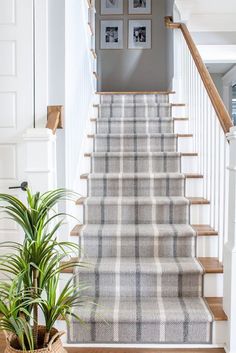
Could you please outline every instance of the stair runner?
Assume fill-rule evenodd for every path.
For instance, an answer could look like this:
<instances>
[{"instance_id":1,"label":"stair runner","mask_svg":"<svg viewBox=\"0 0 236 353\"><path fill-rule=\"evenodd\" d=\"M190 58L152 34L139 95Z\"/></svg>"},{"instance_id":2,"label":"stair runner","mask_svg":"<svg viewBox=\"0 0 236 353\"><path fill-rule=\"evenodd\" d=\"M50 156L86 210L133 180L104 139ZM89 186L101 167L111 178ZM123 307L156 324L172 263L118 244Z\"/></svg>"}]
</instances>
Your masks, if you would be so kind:
<instances>
[{"instance_id":1,"label":"stair runner","mask_svg":"<svg viewBox=\"0 0 236 353\"><path fill-rule=\"evenodd\" d=\"M175 343L211 343L212 317L203 299L203 270L196 258L196 235L189 223L190 203L185 197L185 177L181 172L181 155L177 150L177 137L174 133L173 121L168 95L109 95L101 97L101 103L98 108L97 132L94 139L94 151L91 157L91 173L88 178L88 197L84 202L84 223L79 240L90 267L80 270L75 279L89 285L86 294L91 300L92 304L79 309L78 313L85 324L81 324L75 320L70 324L68 337L69 343L121 343L145 344Z\"/></svg>"}]
</instances>

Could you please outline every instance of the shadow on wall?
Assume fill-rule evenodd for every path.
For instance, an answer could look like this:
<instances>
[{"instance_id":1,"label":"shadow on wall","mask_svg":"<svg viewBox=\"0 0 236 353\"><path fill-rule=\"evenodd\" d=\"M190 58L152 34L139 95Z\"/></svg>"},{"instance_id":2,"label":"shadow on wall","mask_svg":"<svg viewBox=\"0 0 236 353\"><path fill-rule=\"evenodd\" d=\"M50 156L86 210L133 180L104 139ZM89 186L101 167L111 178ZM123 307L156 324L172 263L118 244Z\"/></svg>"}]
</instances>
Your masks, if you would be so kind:
<instances>
[{"instance_id":1,"label":"shadow on wall","mask_svg":"<svg viewBox=\"0 0 236 353\"><path fill-rule=\"evenodd\" d=\"M171 76L173 72L173 61L171 57L173 54L172 46L173 44L171 31L166 29L164 23L164 18L167 14L171 15L173 8L173 0L152 0L152 11L151 15L128 15L128 0L124 0L124 15L101 15L101 0L96 0L96 50L98 58L98 73L99 77L98 90L105 91L151 91L155 90L159 91L170 89ZM128 32L129 20L151 20L152 38L151 49L128 49ZM107 21L117 20L123 20L123 49L101 49L101 21Z\"/></svg>"}]
</instances>

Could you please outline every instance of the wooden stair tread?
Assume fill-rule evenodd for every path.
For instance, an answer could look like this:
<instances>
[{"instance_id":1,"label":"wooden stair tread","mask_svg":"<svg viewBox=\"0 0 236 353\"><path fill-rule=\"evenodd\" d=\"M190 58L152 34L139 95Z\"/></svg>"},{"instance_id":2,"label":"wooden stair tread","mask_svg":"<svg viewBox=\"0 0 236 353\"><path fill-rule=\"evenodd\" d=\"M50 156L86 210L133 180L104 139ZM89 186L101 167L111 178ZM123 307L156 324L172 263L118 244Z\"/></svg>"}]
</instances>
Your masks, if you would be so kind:
<instances>
[{"instance_id":1,"label":"wooden stair tread","mask_svg":"<svg viewBox=\"0 0 236 353\"><path fill-rule=\"evenodd\" d=\"M211 274L218 273L223 273L223 266L220 264L218 259L216 258L211 258L207 257L205 258L199 257L201 258L198 258L199 263L200 263L204 270L204 272L209 274L210 272ZM62 271L64 273L72 273L72 269L70 268L68 268ZM79 260L76 258L72 258L72 259L67 262L73 262ZM63 264L66 262L62 262Z\"/></svg>"},{"instance_id":2,"label":"wooden stair tread","mask_svg":"<svg viewBox=\"0 0 236 353\"><path fill-rule=\"evenodd\" d=\"M82 197L80 198L76 201L76 205L82 205L87 198L86 197Z\"/></svg>"},{"instance_id":3,"label":"wooden stair tread","mask_svg":"<svg viewBox=\"0 0 236 353\"><path fill-rule=\"evenodd\" d=\"M80 177L81 180L87 180L89 175L90 174L82 174Z\"/></svg>"},{"instance_id":4,"label":"wooden stair tread","mask_svg":"<svg viewBox=\"0 0 236 353\"><path fill-rule=\"evenodd\" d=\"M207 297L209 298L204 298L213 316L215 322L216 321L227 321L228 319L223 309L223 298L219 297Z\"/></svg>"},{"instance_id":5,"label":"wooden stair tread","mask_svg":"<svg viewBox=\"0 0 236 353\"><path fill-rule=\"evenodd\" d=\"M198 236L214 236L218 235L218 232L214 230L211 226L205 225L192 225L193 229L196 231ZM77 224L72 230L70 234L72 236L79 236L80 234L80 232L84 226L83 224Z\"/></svg>"},{"instance_id":6,"label":"wooden stair tread","mask_svg":"<svg viewBox=\"0 0 236 353\"><path fill-rule=\"evenodd\" d=\"M99 76L95 70L93 73L93 74L97 80L99 80Z\"/></svg>"},{"instance_id":7,"label":"wooden stair tread","mask_svg":"<svg viewBox=\"0 0 236 353\"><path fill-rule=\"evenodd\" d=\"M190 119L187 117L174 117L173 120L176 121L187 121Z\"/></svg>"},{"instance_id":8,"label":"wooden stair tread","mask_svg":"<svg viewBox=\"0 0 236 353\"><path fill-rule=\"evenodd\" d=\"M196 173L186 173L185 176L187 178L192 179L190 178L195 179L202 179L204 176L200 174Z\"/></svg>"},{"instance_id":9,"label":"wooden stair tread","mask_svg":"<svg viewBox=\"0 0 236 353\"><path fill-rule=\"evenodd\" d=\"M90 32L91 35L94 36L94 31L91 23L89 22L88 21L88 25Z\"/></svg>"},{"instance_id":10,"label":"wooden stair tread","mask_svg":"<svg viewBox=\"0 0 236 353\"><path fill-rule=\"evenodd\" d=\"M188 137L193 137L193 134L178 134L176 135L180 138L181 136L181 138Z\"/></svg>"},{"instance_id":11,"label":"wooden stair tread","mask_svg":"<svg viewBox=\"0 0 236 353\"><path fill-rule=\"evenodd\" d=\"M218 232L211 227L210 225L192 225L192 226L196 232L197 232L198 236L203 236L207 235L210 236L214 236L218 235Z\"/></svg>"},{"instance_id":12,"label":"wooden stair tread","mask_svg":"<svg viewBox=\"0 0 236 353\"><path fill-rule=\"evenodd\" d=\"M84 226L83 224L77 224L72 230L70 233L71 236L79 236L81 231Z\"/></svg>"},{"instance_id":13,"label":"wooden stair tread","mask_svg":"<svg viewBox=\"0 0 236 353\"><path fill-rule=\"evenodd\" d=\"M191 157L192 156L198 156L198 153L196 152L183 152L185 153L181 153L181 156L187 157L187 156Z\"/></svg>"},{"instance_id":14,"label":"wooden stair tread","mask_svg":"<svg viewBox=\"0 0 236 353\"><path fill-rule=\"evenodd\" d=\"M91 52L95 60L97 57L97 55L94 49L90 49Z\"/></svg>"},{"instance_id":15,"label":"wooden stair tread","mask_svg":"<svg viewBox=\"0 0 236 353\"><path fill-rule=\"evenodd\" d=\"M61 262L61 265L68 264L70 265L70 263L78 262L80 260L78 259L80 258L74 257L72 258L68 261ZM73 267L68 267L64 269L60 272L63 273L72 274L73 272Z\"/></svg>"},{"instance_id":16,"label":"wooden stair tread","mask_svg":"<svg viewBox=\"0 0 236 353\"><path fill-rule=\"evenodd\" d=\"M188 197L189 202L190 200L191 205L206 205L210 204L210 201L201 197Z\"/></svg>"},{"instance_id":17,"label":"wooden stair tread","mask_svg":"<svg viewBox=\"0 0 236 353\"><path fill-rule=\"evenodd\" d=\"M187 105L184 103L171 103L171 106L174 107L184 107Z\"/></svg>"},{"instance_id":18,"label":"wooden stair tread","mask_svg":"<svg viewBox=\"0 0 236 353\"><path fill-rule=\"evenodd\" d=\"M210 274L219 274L223 273L223 267L221 263L219 262L218 258L214 257L198 257L198 260L201 265L203 268L205 273Z\"/></svg>"}]
</instances>

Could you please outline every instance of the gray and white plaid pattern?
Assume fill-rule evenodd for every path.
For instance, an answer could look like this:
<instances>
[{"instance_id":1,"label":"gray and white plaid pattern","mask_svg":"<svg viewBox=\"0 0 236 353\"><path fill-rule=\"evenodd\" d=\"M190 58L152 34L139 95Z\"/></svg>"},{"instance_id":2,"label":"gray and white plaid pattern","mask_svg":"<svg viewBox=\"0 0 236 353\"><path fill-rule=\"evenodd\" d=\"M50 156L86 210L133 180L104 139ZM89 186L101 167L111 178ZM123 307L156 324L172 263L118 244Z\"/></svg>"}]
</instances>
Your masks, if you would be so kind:
<instances>
[{"instance_id":1,"label":"gray and white plaid pattern","mask_svg":"<svg viewBox=\"0 0 236 353\"><path fill-rule=\"evenodd\" d=\"M210 343L211 331L211 327L210 323L212 319L208 309L202 298L190 298L186 297L166 298L156 297L142 298L138 302L132 298L121 298L118 310L115 307L115 302L112 298L99 296L96 307L91 304L79 310L78 314L84 319L84 322L89 324L82 325L77 322L72 323L68 338L69 342L83 342L88 343L93 342L102 343L106 342L123 343L138 343L149 344L164 343L169 344L173 343L178 344L199 344ZM118 325L118 339L114 337L114 328L113 324L107 324L114 322L114 317L116 317L115 325Z\"/></svg>"},{"instance_id":2,"label":"gray and white plaid pattern","mask_svg":"<svg viewBox=\"0 0 236 353\"><path fill-rule=\"evenodd\" d=\"M173 134L127 134L123 135L119 134L97 134L94 140L94 144L95 152L120 152L118 151L131 152L133 151L138 152L144 152L148 150L151 152L172 152L176 151L177 135Z\"/></svg>"},{"instance_id":3,"label":"gray and white plaid pattern","mask_svg":"<svg viewBox=\"0 0 236 353\"><path fill-rule=\"evenodd\" d=\"M88 184L89 195L93 197L129 197L136 196L134 197L157 196L184 196L185 179L183 174L173 173L168 174L164 173L152 174L139 173L135 175L133 173L115 174L110 173L108 174L90 174Z\"/></svg>"},{"instance_id":4,"label":"gray and white plaid pattern","mask_svg":"<svg viewBox=\"0 0 236 353\"><path fill-rule=\"evenodd\" d=\"M99 255L99 249L102 251L103 257L116 257L117 253L117 247L116 240L119 235L120 239L120 257L135 257L136 248L138 247L139 256L152 258L156 256L161 257L193 257L195 253L195 231L188 225L168 225L164 224L158 225L151 224L129 225L104 225L98 236L99 225L88 224L84 226L80 234L79 240L80 244L83 248L81 251L81 255L91 258L97 258ZM136 238L137 232L139 237L139 241L137 245ZM102 242L100 243L100 237L102 238ZM86 242L82 241L86 238Z\"/></svg>"},{"instance_id":5,"label":"gray and white plaid pattern","mask_svg":"<svg viewBox=\"0 0 236 353\"><path fill-rule=\"evenodd\" d=\"M138 120L134 118L127 118L122 120L113 118L114 119L99 119L97 122L97 133L100 134L146 134L169 133L173 133L173 118L166 118L144 119L141 118Z\"/></svg>"},{"instance_id":6,"label":"gray and white plaid pattern","mask_svg":"<svg viewBox=\"0 0 236 353\"><path fill-rule=\"evenodd\" d=\"M128 104L141 103L149 104L156 103L169 103L169 95L167 94L149 94L145 95L141 94L137 94L133 95L132 94L128 95L102 95L101 98L101 104L109 104L114 103L123 104L130 103Z\"/></svg>"},{"instance_id":7,"label":"gray and white plaid pattern","mask_svg":"<svg viewBox=\"0 0 236 353\"><path fill-rule=\"evenodd\" d=\"M84 202L84 220L85 224L167 224L184 224L189 223L189 201L183 197L125 197L120 198L112 197L89 197ZM121 208L121 212L119 212L119 208Z\"/></svg>"},{"instance_id":8,"label":"gray and white plaid pattern","mask_svg":"<svg viewBox=\"0 0 236 353\"><path fill-rule=\"evenodd\" d=\"M98 106L98 114L99 118L110 118L108 119L116 118L120 118L122 119L135 117L140 118L154 118L171 117L171 104L167 103L153 103L149 104L137 103L132 104L128 103L122 104L110 103L112 104L102 104Z\"/></svg>"},{"instance_id":9,"label":"gray and white plaid pattern","mask_svg":"<svg viewBox=\"0 0 236 353\"><path fill-rule=\"evenodd\" d=\"M180 153L175 152L171 153L161 153L157 152L153 153L141 152L137 153L133 152L116 152L118 153L111 152L109 153L102 152L98 153L92 153L91 162L91 171L94 173L121 173L124 171L127 173L144 173L148 172L153 173L180 173L181 157Z\"/></svg>"},{"instance_id":10,"label":"gray and white plaid pattern","mask_svg":"<svg viewBox=\"0 0 236 353\"><path fill-rule=\"evenodd\" d=\"M177 152L176 136L173 132L173 123L168 95L103 95L101 99L97 124L97 133L94 140L94 151L91 156L91 173L88 178L88 197L84 202L84 225L80 231L79 242L82 249L80 255L90 265L76 273L75 279L76 283L85 282L88 286L84 293L90 304L75 311L86 324L84 326L74 319L68 329L68 343L198 343L211 343L212 317L202 297L202 279L203 271L195 257L196 247L196 233L189 224L189 202L185 197L185 177L181 172L181 154Z\"/></svg>"}]
</instances>

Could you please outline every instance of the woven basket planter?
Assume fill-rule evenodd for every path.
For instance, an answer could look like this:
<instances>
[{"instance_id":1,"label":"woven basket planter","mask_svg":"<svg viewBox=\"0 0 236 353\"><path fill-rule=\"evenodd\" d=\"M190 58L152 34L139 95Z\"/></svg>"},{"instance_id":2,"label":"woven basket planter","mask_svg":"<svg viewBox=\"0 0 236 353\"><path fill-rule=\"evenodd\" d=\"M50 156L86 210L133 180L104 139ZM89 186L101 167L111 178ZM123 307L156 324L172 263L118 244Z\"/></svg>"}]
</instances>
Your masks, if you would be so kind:
<instances>
[{"instance_id":1,"label":"woven basket planter","mask_svg":"<svg viewBox=\"0 0 236 353\"><path fill-rule=\"evenodd\" d=\"M67 352L63 347L60 337L65 333L63 332L59 332L55 329L54 328L51 330L50 341L47 348L43 348L31 351L26 351L23 353L67 353ZM20 350L19 350L16 336L9 334L11 335L6 335L7 346L4 352L5 353L21 353L24 351ZM43 340L43 339L45 331L45 327L41 326L39 326L39 345Z\"/></svg>"}]
</instances>

